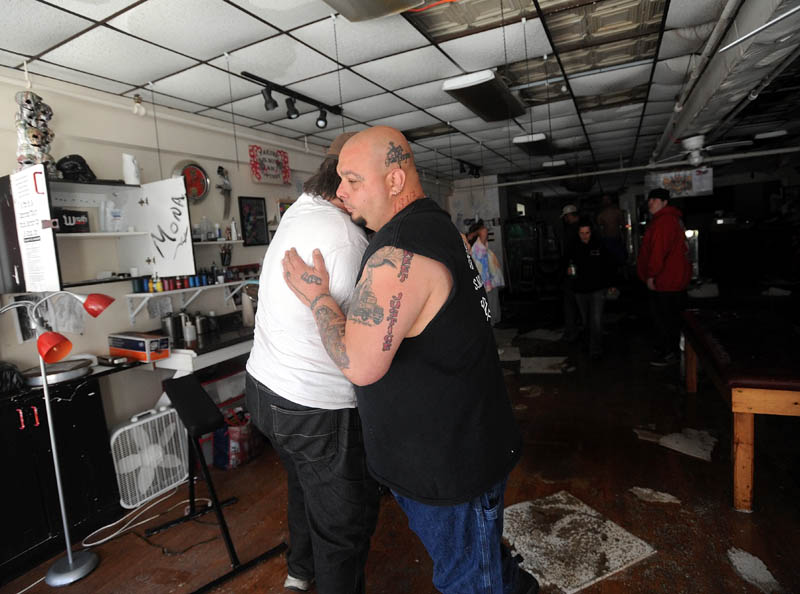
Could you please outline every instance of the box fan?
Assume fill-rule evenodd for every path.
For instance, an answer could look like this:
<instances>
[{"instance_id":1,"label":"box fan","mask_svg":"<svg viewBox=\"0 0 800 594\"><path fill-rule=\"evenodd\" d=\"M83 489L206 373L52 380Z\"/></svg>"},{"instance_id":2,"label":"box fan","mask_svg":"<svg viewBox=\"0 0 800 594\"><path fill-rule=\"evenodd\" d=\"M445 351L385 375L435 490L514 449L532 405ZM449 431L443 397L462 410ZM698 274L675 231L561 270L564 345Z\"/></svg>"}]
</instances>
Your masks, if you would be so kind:
<instances>
[{"instance_id":1,"label":"box fan","mask_svg":"<svg viewBox=\"0 0 800 594\"><path fill-rule=\"evenodd\" d=\"M125 508L135 508L183 482L188 477L188 455L186 431L175 410L171 408L164 408L159 410L152 409L134 416L128 424L114 431L111 437L111 450L120 493L120 504Z\"/></svg>"}]
</instances>

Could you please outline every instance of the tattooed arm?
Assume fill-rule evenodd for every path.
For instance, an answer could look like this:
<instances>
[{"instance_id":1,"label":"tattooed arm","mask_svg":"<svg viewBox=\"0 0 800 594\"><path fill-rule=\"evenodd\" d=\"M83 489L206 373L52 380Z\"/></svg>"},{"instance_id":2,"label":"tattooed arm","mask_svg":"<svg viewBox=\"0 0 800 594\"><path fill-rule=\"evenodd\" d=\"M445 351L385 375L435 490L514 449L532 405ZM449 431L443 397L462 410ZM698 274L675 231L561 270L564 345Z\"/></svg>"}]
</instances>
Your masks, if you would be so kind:
<instances>
[{"instance_id":1,"label":"tattooed arm","mask_svg":"<svg viewBox=\"0 0 800 594\"><path fill-rule=\"evenodd\" d=\"M400 249L386 247L379 250L369 258L359 281L347 317L328 292L328 276L321 254L315 249L313 266L307 266L294 250L287 252L283 262L286 282L300 300L309 305L316 321L323 344L331 358L350 381L358 385L367 385L380 379L386 373L400 344L405 337L418 335L439 310L449 294L452 282L448 271L441 263Z\"/></svg>"}]
</instances>

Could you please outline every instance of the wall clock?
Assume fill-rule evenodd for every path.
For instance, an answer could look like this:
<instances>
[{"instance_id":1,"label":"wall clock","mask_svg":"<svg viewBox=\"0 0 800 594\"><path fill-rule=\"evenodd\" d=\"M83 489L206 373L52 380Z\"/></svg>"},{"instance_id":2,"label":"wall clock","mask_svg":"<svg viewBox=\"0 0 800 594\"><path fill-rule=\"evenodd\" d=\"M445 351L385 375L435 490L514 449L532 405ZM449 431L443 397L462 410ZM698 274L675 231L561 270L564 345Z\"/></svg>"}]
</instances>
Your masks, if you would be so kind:
<instances>
[{"instance_id":1,"label":"wall clock","mask_svg":"<svg viewBox=\"0 0 800 594\"><path fill-rule=\"evenodd\" d=\"M211 186L210 180L205 171L199 164L191 161L182 161L176 165L173 171L173 177L183 177L186 190L186 195L191 203L199 203L207 196Z\"/></svg>"}]
</instances>

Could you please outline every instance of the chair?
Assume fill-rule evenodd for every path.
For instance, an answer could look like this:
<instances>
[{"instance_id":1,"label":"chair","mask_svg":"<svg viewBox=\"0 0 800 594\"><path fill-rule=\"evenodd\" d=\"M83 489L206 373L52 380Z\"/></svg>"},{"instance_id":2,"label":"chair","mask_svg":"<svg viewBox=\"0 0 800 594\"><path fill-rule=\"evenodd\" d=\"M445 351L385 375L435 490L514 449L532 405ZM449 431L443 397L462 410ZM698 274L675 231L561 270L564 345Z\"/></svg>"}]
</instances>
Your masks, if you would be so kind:
<instances>
[{"instance_id":1,"label":"chair","mask_svg":"<svg viewBox=\"0 0 800 594\"><path fill-rule=\"evenodd\" d=\"M190 374L180 378L166 380L164 384L165 390L187 431L189 444L189 513L182 517L146 531L148 537L176 525L193 519L213 510L216 515L232 566L232 570L195 591L195 593L206 592L242 572L280 553L288 547L282 542L248 562L241 564L231 539L226 521L222 512L222 507L237 502L235 497L219 503L199 441L200 437L226 425L220 411L194 374ZM196 510L194 482L197 462L198 462L208 488L212 506Z\"/></svg>"}]
</instances>

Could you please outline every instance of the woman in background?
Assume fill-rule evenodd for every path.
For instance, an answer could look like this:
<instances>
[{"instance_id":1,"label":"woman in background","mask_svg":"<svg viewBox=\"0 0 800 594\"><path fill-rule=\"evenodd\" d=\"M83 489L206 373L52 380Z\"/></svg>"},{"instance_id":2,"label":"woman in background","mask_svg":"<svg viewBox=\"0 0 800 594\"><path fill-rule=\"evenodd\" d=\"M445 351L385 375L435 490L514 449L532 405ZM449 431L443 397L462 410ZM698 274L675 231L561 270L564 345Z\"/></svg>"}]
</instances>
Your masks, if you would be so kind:
<instances>
[{"instance_id":1,"label":"woman in background","mask_svg":"<svg viewBox=\"0 0 800 594\"><path fill-rule=\"evenodd\" d=\"M502 269L496 256L488 246L488 230L481 218L468 229L467 239L471 246L472 258L478 267L487 295L493 327L501 321L501 310L499 294L499 289L505 286Z\"/></svg>"}]
</instances>

